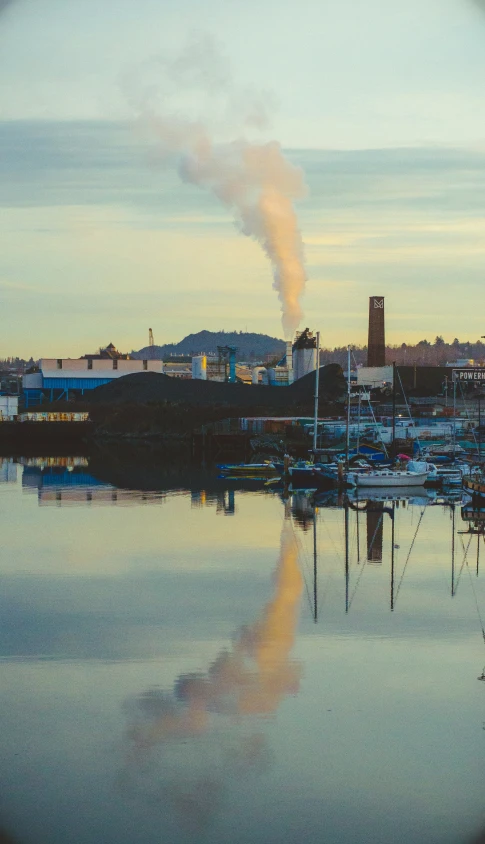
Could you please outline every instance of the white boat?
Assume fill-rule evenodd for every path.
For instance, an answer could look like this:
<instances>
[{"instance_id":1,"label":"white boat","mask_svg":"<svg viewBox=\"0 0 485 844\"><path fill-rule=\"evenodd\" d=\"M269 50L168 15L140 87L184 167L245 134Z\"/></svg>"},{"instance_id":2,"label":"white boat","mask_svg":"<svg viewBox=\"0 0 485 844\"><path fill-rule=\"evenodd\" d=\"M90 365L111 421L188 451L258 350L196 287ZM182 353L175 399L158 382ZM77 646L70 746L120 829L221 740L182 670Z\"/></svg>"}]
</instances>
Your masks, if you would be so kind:
<instances>
[{"instance_id":1,"label":"white boat","mask_svg":"<svg viewBox=\"0 0 485 844\"><path fill-rule=\"evenodd\" d=\"M378 471L371 471L363 474L348 472L348 479L359 488L362 487L418 487L424 485L428 476L428 471L416 472L397 470L380 470Z\"/></svg>"}]
</instances>

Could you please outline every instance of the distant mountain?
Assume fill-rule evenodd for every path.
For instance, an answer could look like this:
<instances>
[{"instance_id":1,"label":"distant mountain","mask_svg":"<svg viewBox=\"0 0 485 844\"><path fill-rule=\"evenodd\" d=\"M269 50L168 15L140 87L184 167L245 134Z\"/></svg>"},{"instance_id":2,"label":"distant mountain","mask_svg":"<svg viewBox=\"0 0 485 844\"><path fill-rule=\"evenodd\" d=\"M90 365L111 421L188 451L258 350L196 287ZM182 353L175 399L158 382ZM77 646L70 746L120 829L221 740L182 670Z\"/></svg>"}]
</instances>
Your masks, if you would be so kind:
<instances>
[{"instance_id":1,"label":"distant mountain","mask_svg":"<svg viewBox=\"0 0 485 844\"><path fill-rule=\"evenodd\" d=\"M131 356L136 359L159 359L174 355L217 354L217 346L237 346L237 360L264 360L266 356L283 356L285 352L285 344L283 340L266 335L248 332L220 332L202 331L195 334L188 334L180 343L149 346L132 352Z\"/></svg>"}]
</instances>

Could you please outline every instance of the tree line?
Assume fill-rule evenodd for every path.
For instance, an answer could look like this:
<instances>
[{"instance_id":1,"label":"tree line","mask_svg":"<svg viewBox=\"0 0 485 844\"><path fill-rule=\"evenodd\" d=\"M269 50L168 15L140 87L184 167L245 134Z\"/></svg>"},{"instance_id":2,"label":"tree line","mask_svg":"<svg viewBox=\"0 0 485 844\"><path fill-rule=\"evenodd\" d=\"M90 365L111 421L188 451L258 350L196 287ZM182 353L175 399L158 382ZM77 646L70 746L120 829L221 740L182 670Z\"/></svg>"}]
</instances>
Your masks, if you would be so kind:
<instances>
[{"instance_id":1,"label":"tree line","mask_svg":"<svg viewBox=\"0 0 485 844\"><path fill-rule=\"evenodd\" d=\"M442 336L437 336L433 342L424 339L415 344L386 345L386 364L395 363L401 366L411 365L424 366L442 366L460 359L473 359L476 363L485 364L485 344L478 340L473 342L469 341L461 341L456 337L452 343L446 343ZM345 370L347 366L347 346L332 348L323 348L320 352L320 361L321 365L332 362L339 363ZM351 365L367 365L367 346L351 346L352 352Z\"/></svg>"}]
</instances>

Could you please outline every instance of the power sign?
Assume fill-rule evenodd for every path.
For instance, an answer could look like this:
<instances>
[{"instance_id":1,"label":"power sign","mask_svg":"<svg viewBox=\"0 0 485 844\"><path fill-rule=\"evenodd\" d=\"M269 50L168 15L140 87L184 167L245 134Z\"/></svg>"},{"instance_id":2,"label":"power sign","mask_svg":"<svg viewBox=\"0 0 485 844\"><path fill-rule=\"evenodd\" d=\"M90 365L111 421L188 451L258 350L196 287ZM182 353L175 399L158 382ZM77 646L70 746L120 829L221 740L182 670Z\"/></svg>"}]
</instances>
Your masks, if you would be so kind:
<instances>
[{"instance_id":1,"label":"power sign","mask_svg":"<svg viewBox=\"0 0 485 844\"><path fill-rule=\"evenodd\" d=\"M473 367L475 368L453 369L453 381L465 383L472 383L485 382L485 367Z\"/></svg>"}]
</instances>

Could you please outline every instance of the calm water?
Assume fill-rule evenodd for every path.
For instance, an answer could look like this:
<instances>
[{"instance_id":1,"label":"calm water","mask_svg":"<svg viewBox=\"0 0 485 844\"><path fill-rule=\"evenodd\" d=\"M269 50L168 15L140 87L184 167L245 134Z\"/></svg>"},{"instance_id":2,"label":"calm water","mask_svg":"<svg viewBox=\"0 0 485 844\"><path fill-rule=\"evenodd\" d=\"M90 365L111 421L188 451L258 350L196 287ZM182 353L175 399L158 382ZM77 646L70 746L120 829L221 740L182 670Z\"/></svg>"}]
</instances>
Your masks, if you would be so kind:
<instances>
[{"instance_id":1,"label":"calm water","mask_svg":"<svg viewBox=\"0 0 485 844\"><path fill-rule=\"evenodd\" d=\"M485 824L485 682L478 682L484 665L485 574L480 571L478 536L469 532L460 508L417 497L402 503L322 501L315 514L311 500L302 495L287 499L274 486L217 481L214 472L161 465L132 457L128 460L30 460L0 463L1 582L0 823L21 844L193 842L271 844L308 841L330 844L468 842Z\"/></svg>"}]
</instances>

